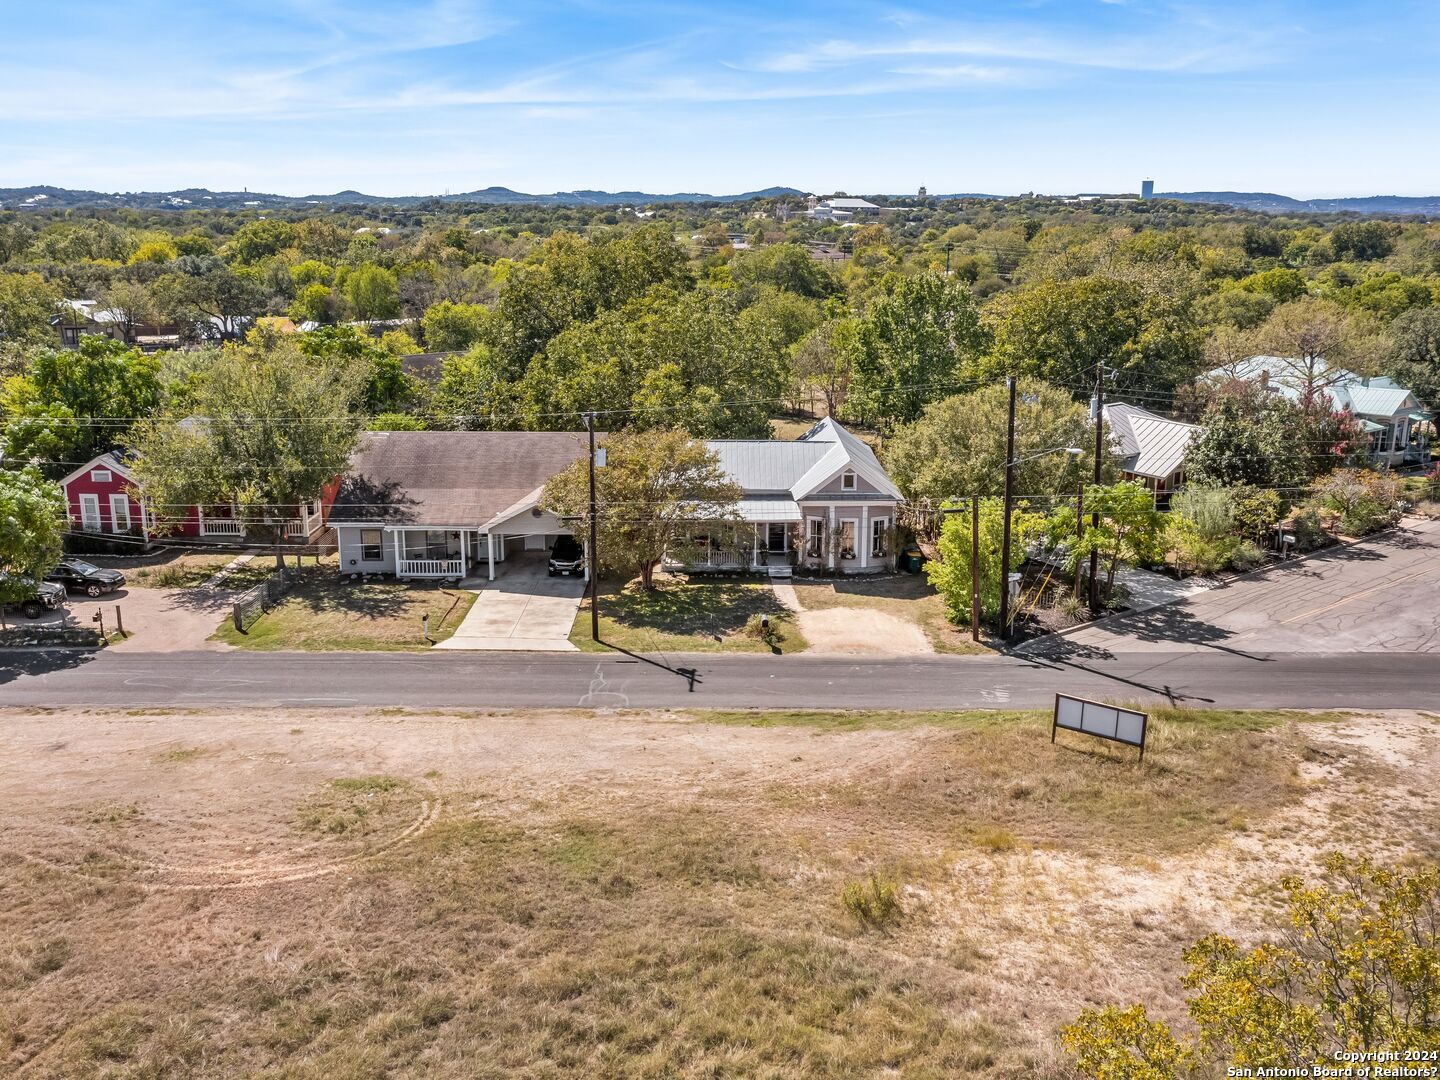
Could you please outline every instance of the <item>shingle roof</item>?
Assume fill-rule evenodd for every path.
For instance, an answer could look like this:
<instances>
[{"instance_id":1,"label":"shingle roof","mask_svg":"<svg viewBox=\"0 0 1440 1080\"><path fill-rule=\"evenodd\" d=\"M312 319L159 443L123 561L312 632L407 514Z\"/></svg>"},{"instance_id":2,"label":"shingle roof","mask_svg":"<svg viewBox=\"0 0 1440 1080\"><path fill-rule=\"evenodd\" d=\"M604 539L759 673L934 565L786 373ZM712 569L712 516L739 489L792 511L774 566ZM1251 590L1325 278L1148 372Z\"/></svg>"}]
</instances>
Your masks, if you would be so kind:
<instances>
[{"instance_id":1,"label":"shingle roof","mask_svg":"<svg viewBox=\"0 0 1440 1080\"><path fill-rule=\"evenodd\" d=\"M1112 439L1122 457L1121 468L1128 473L1155 479L1166 479L1180 468L1191 441L1200 430L1198 426L1160 416L1137 406L1121 403L1115 403L1104 406L1105 419L1110 428Z\"/></svg>"},{"instance_id":2,"label":"shingle roof","mask_svg":"<svg viewBox=\"0 0 1440 1080\"><path fill-rule=\"evenodd\" d=\"M329 517L332 523L376 522L478 527L515 504L587 452L587 435L582 432L394 432L366 432L341 485Z\"/></svg>"}]
</instances>

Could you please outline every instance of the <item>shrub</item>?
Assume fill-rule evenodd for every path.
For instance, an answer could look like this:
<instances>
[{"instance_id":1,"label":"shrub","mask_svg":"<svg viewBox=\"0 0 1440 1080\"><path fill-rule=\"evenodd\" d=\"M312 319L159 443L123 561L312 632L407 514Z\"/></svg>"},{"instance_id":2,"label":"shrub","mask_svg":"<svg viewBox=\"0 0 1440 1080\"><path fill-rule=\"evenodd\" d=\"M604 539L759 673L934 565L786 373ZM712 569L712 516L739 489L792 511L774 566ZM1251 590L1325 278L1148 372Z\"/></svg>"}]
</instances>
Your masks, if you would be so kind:
<instances>
[{"instance_id":1,"label":"shrub","mask_svg":"<svg viewBox=\"0 0 1440 1080\"><path fill-rule=\"evenodd\" d=\"M761 641L772 647L778 647L785 639L783 632L775 615L768 616L757 613L749 615L743 631L746 637Z\"/></svg>"},{"instance_id":2,"label":"shrub","mask_svg":"<svg viewBox=\"0 0 1440 1080\"><path fill-rule=\"evenodd\" d=\"M1192 485L1176 493L1171 500L1170 507L1173 514L1193 524L1198 535L1206 541L1217 541L1229 536L1235 527L1235 505L1231 493L1224 488L1196 486Z\"/></svg>"},{"instance_id":3,"label":"shrub","mask_svg":"<svg viewBox=\"0 0 1440 1080\"><path fill-rule=\"evenodd\" d=\"M840 898L842 905L864 928L882 928L897 920L902 913L899 897L898 886L894 881L873 873L866 879L847 883L841 891Z\"/></svg>"},{"instance_id":4,"label":"shrub","mask_svg":"<svg viewBox=\"0 0 1440 1080\"><path fill-rule=\"evenodd\" d=\"M1338 515L1341 529L1349 535L1363 536L1392 524L1400 518L1403 486L1399 479L1390 474L1354 469L1340 469L1321 479L1316 486L1317 497L1324 508Z\"/></svg>"},{"instance_id":5,"label":"shrub","mask_svg":"<svg viewBox=\"0 0 1440 1080\"><path fill-rule=\"evenodd\" d=\"M1185 517L1172 515L1167 525L1166 542L1172 553L1177 572L1183 577L1189 574L1206 574L1213 573L1229 565L1238 544L1237 539L1227 533L1214 538L1207 538L1195 522Z\"/></svg>"},{"instance_id":6,"label":"shrub","mask_svg":"<svg viewBox=\"0 0 1440 1080\"><path fill-rule=\"evenodd\" d=\"M1265 489L1245 486L1230 489L1233 508L1234 529L1237 535L1256 541L1262 541L1268 537L1280 519L1282 510L1282 501L1279 493L1272 489Z\"/></svg>"},{"instance_id":7,"label":"shrub","mask_svg":"<svg viewBox=\"0 0 1440 1080\"><path fill-rule=\"evenodd\" d=\"M1296 538L1292 549L1297 552L1306 552L1318 549L1326 544L1329 539L1321 522L1318 511L1312 507L1306 507L1296 511L1284 525Z\"/></svg>"},{"instance_id":8,"label":"shrub","mask_svg":"<svg viewBox=\"0 0 1440 1080\"><path fill-rule=\"evenodd\" d=\"M1257 568L1266 561L1266 553L1257 544L1247 539L1241 541L1235 548L1230 557L1231 564L1235 569L1243 572Z\"/></svg>"}]
</instances>

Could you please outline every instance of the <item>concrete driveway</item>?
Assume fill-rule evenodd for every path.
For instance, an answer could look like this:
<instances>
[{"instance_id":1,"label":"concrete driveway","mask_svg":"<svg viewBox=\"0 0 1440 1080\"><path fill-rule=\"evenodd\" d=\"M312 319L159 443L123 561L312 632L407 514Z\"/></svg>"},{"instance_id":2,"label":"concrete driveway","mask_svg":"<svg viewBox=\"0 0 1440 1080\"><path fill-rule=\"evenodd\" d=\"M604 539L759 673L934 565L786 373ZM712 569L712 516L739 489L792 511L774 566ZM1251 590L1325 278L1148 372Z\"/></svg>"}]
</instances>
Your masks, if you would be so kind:
<instances>
[{"instance_id":1,"label":"concrete driveway","mask_svg":"<svg viewBox=\"0 0 1440 1080\"><path fill-rule=\"evenodd\" d=\"M1021 654L1105 657L1142 652L1220 651L1243 655L1369 653L1440 653L1440 521L1410 519L1400 528L1367 541L1329 550L1251 577L1214 588L1181 602L1130 615L1118 616L1070 635L1036 639L1020 648Z\"/></svg>"},{"instance_id":2,"label":"concrete driveway","mask_svg":"<svg viewBox=\"0 0 1440 1080\"><path fill-rule=\"evenodd\" d=\"M577 651L569 638L584 590L584 582L578 577L550 577L547 573L546 554L515 555L497 567L497 578L478 591L477 600L453 635L434 647L438 649L492 651Z\"/></svg>"}]
</instances>

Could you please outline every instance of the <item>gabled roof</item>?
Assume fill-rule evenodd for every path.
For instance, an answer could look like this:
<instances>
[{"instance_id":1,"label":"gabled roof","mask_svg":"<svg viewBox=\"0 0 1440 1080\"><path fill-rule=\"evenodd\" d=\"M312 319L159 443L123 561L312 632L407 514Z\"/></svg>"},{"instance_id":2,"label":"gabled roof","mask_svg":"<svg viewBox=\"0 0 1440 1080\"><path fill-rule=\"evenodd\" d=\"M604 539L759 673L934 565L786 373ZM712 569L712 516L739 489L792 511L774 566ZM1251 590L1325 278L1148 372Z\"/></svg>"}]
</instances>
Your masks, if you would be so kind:
<instances>
[{"instance_id":1,"label":"gabled roof","mask_svg":"<svg viewBox=\"0 0 1440 1080\"><path fill-rule=\"evenodd\" d=\"M498 515L513 510L553 476L587 454L587 435L582 432L507 432L395 431L365 433L342 481L330 514L331 523L386 523L479 528Z\"/></svg>"},{"instance_id":2,"label":"gabled roof","mask_svg":"<svg viewBox=\"0 0 1440 1080\"><path fill-rule=\"evenodd\" d=\"M73 480L94 469L108 469L133 482L133 478L126 466L122 464L113 452L108 452L99 455L86 464L80 466L60 480L60 487L65 487Z\"/></svg>"},{"instance_id":3,"label":"gabled roof","mask_svg":"<svg viewBox=\"0 0 1440 1080\"><path fill-rule=\"evenodd\" d=\"M1112 440L1121 456L1121 469L1132 474L1154 479L1167 479L1180 468L1189 445L1200 430L1199 426L1169 419L1136 406L1122 403L1104 405L1104 416L1111 433Z\"/></svg>"},{"instance_id":4,"label":"gabled roof","mask_svg":"<svg viewBox=\"0 0 1440 1080\"><path fill-rule=\"evenodd\" d=\"M1322 359L1316 362L1313 381L1316 391L1329 397L1337 409L1347 409L1356 416L1372 416L1390 419L1421 407L1413 392L1388 377L1364 377L1344 369L1330 366ZM1268 355L1256 355L1244 359L1229 367L1217 368L1205 374L1204 378L1214 380L1233 378L1249 381L1265 379L1272 390L1291 401L1299 401L1306 388L1303 361Z\"/></svg>"},{"instance_id":5,"label":"gabled roof","mask_svg":"<svg viewBox=\"0 0 1440 1080\"><path fill-rule=\"evenodd\" d=\"M847 469L852 470L878 490L898 500L902 497L868 445L827 416L794 442L774 440L718 440L706 442L707 447L719 457L721 465L733 481L744 489L747 495L768 494L785 494L794 500L801 500L813 494Z\"/></svg>"}]
</instances>

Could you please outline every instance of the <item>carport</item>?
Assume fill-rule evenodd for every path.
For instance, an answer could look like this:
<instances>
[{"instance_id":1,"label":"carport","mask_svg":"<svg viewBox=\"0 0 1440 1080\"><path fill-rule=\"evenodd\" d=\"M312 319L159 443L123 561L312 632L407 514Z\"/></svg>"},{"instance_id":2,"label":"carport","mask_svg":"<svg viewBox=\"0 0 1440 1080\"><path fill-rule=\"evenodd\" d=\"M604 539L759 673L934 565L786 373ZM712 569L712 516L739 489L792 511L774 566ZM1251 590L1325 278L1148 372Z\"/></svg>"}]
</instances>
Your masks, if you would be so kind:
<instances>
[{"instance_id":1,"label":"carport","mask_svg":"<svg viewBox=\"0 0 1440 1080\"><path fill-rule=\"evenodd\" d=\"M523 552L547 552L560 535L571 533L571 529L553 514L541 508L540 501L543 491L541 485L490 519L480 530L484 538L483 550L487 565L488 580L494 581L496 576L495 564Z\"/></svg>"}]
</instances>

